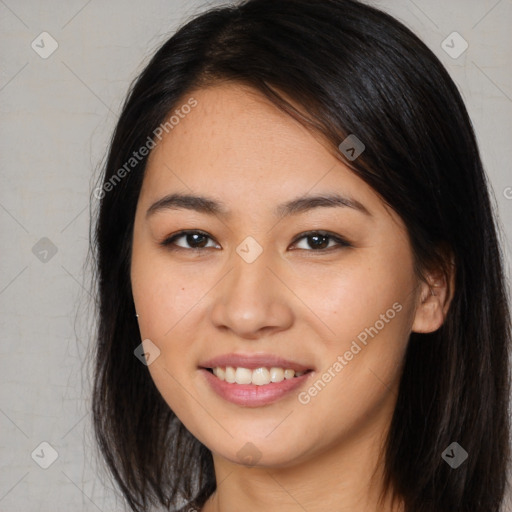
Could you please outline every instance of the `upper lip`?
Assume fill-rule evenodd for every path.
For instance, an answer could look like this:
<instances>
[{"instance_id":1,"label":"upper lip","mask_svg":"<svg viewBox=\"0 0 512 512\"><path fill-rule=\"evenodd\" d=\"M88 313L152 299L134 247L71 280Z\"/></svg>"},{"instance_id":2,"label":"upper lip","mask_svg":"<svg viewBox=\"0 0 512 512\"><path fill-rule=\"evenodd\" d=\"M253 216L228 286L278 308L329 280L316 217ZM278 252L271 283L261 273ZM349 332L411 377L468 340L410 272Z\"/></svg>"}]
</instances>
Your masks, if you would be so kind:
<instances>
[{"instance_id":1,"label":"upper lip","mask_svg":"<svg viewBox=\"0 0 512 512\"><path fill-rule=\"evenodd\" d=\"M294 361L289 360L273 354L242 354L233 353L216 356L199 364L201 368L229 367L241 367L249 369L254 369L262 367L270 368L275 367L286 369L291 369L295 371L304 371L314 369L309 366L304 365Z\"/></svg>"}]
</instances>

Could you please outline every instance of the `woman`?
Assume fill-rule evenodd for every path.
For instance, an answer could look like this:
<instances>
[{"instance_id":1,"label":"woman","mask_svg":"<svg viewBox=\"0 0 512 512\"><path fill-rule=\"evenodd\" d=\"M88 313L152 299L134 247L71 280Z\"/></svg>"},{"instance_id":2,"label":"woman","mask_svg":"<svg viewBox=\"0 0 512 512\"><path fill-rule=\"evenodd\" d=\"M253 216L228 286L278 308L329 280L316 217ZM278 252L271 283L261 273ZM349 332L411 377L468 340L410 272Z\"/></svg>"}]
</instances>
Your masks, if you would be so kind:
<instances>
[{"instance_id":1,"label":"woman","mask_svg":"<svg viewBox=\"0 0 512 512\"><path fill-rule=\"evenodd\" d=\"M191 20L163 45L132 86L113 136L102 184L94 193L101 201L94 242L98 269L99 318L93 412L97 439L106 461L132 510L141 511L156 503L172 510L230 511L235 510L436 512L499 511L504 496L509 455L509 367L510 325L501 254L486 181L471 123L459 92L440 62L415 35L389 15L353 0L250 0L240 4L214 9Z\"/></svg>"}]
</instances>

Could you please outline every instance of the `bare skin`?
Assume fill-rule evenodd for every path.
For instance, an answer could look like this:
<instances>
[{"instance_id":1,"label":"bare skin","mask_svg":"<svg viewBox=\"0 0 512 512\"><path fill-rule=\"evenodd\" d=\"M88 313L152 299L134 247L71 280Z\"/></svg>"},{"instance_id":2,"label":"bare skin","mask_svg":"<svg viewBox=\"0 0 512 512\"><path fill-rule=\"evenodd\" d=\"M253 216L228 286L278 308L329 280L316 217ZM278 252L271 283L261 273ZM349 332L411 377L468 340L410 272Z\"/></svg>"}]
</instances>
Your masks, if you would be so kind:
<instances>
[{"instance_id":1,"label":"bare skin","mask_svg":"<svg viewBox=\"0 0 512 512\"><path fill-rule=\"evenodd\" d=\"M150 155L135 218L131 272L132 288L142 339L150 339L161 353L148 368L161 394L190 432L213 452L217 489L204 506L203 512L266 511L293 512L395 512L389 501L377 503L382 486L382 462L379 458L395 405L402 363L410 332L432 332L441 326L449 306L449 288L439 272L430 272L426 283L414 273L411 247L403 222L364 181L356 176L306 129L254 91L240 85L224 85L191 92L198 105L165 136ZM226 353L274 354L314 368L304 385L274 403L247 408L227 401L212 390L199 367L204 360ZM232 215L212 215L187 209L162 209L146 214L151 205L171 192L207 196L223 203ZM347 206L313 208L278 219L273 212L277 205L301 196L338 193L358 201L368 212ZM256 240L263 252L249 264L235 250L249 236ZM317 229L345 239L350 245L340 245L330 237L320 249L308 233ZM345 357L355 339L373 325L374 331L356 354ZM159 243L184 229L202 231L204 238L180 237L165 247ZM317 393L307 391L327 371L330 381ZM250 449L251 464L241 459L240 449ZM346 363L337 371L332 368L340 355Z\"/></svg>"}]
</instances>

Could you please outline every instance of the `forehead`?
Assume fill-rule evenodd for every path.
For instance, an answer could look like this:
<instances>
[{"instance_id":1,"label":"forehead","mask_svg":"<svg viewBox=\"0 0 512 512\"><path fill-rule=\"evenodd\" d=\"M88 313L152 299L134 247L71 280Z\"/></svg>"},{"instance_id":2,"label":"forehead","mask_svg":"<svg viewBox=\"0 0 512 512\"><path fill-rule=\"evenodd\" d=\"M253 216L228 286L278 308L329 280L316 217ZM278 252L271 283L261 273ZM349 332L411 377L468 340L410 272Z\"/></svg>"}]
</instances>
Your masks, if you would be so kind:
<instances>
[{"instance_id":1,"label":"forehead","mask_svg":"<svg viewBox=\"0 0 512 512\"><path fill-rule=\"evenodd\" d=\"M197 102L196 106L175 125L163 138L159 146L175 159L182 159L185 153L188 161L205 163L206 159L212 167L217 162L236 164L245 168L272 167L271 162L278 157L280 164L286 160L293 162L305 158L310 162L326 154L326 150L305 127L285 113L281 111L267 98L257 91L247 86L236 84L221 84L193 91L185 95L178 101L172 111L178 110L192 98Z\"/></svg>"},{"instance_id":2,"label":"forehead","mask_svg":"<svg viewBox=\"0 0 512 512\"><path fill-rule=\"evenodd\" d=\"M142 191L154 200L163 195L178 190L184 192L207 192L214 196L228 198L222 202L233 203L246 209L253 205L258 209L269 203L282 203L285 199L312 193L336 192L376 206L381 201L376 193L328 150L325 144L297 121L279 109L260 93L246 86L235 84L225 84L192 91L186 94L173 108L174 112L193 98L196 103L164 136L150 155Z\"/></svg>"}]
</instances>

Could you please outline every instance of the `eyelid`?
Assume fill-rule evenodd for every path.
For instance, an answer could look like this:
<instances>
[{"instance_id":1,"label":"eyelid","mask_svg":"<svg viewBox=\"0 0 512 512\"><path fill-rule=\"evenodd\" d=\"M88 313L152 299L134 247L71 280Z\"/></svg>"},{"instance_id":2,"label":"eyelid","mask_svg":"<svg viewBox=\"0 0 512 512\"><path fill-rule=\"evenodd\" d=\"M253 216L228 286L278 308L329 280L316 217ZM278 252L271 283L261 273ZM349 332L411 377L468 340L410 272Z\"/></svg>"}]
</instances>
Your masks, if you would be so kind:
<instances>
[{"instance_id":1,"label":"eyelid","mask_svg":"<svg viewBox=\"0 0 512 512\"><path fill-rule=\"evenodd\" d=\"M343 237L328 231L322 230L309 230L299 234L293 239L292 246L302 239L317 235L327 237L332 241L336 242L337 245L326 249L293 249L296 250L302 250L308 252L324 253L344 247L354 247L351 243ZM159 244L169 249L175 240L190 234L200 234L217 243L213 237L204 231L198 230L191 229L187 230L182 230L167 237ZM179 246L175 246L170 249L173 250L180 250L200 252L206 249L212 249L212 247L207 247L199 248L195 247L187 248Z\"/></svg>"},{"instance_id":2,"label":"eyelid","mask_svg":"<svg viewBox=\"0 0 512 512\"><path fill-rule=\"evenodd\" d=\"M352 247L352 244L342 236L325 230L310 230L301 233L297 235L291 245L295 244L303 238L307 238L309 236L319 235L322 236L327 237L338 244L338 247ZM307 252L327 252L331 249L336 249L336 247L330 247L329 249L307 250Z\"/></svg>"},{"instance_id":3,"label":"eyelid","mask_svg":"<svg viewBox=\"0 0 512 512\"><path fill-rule=\"evenodd\" d=\"M161 245L169 249L175 240L187 235L192 234L199 234L211 240L216 241L213 237L207 233L203 231L195 229L188 229L179 231L165 238L160 244ZM198 251L201 251L205 249L210 249L213 247L199 248L186 248L179 246L171 247L172 250Z\"/></svg>"}]
</instances>

